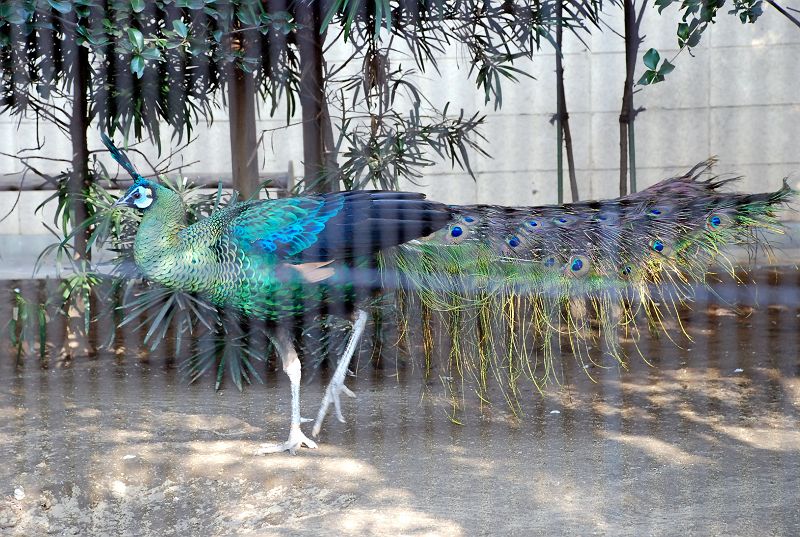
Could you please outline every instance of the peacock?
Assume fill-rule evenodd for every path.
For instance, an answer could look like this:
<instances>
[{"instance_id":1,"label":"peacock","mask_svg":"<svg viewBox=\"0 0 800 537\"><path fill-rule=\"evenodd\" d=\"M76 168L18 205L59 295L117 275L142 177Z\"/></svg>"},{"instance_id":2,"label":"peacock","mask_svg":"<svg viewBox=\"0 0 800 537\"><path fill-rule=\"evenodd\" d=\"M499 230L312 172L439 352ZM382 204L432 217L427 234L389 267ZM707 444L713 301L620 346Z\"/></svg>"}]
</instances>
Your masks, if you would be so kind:
<instances>
[{"instance_id":1,"label":"peacock","mask_svg":"<svg viewBox=\"0 0 800 537\"><path fill-rule=\"evenodd\" d=\"M543 375L535 370L536 356L551 365L564 340L575 355L582 356L589 343L599 338L606 352L622 359L618 334L638 333L637 317L646 318L649 327L659 327L676 304L690 300L695 285L704 283L712 261L734 271L723 250L730 245L769 246L763 231L782 232L777 210L795 194L786 183L776 192L753 194L730 193L721 188L735 179L707 176L712 161L701 163L682 176L667 179L643 191L615 199L536 207L509 207L489 205L449 205L432 201L417 193L386 191L348 191L270 200L251 200L230 205L187 227L185 207L178 193L137 173L128 158L106 136L102 138L113 157L135 180L114 206L134 208L143 214L134 242L134 260L146 278L170 288L198 294L211 303L269 323L274 344L291 385L291 422L287 441L262 446L258 453L295 452L301 447L316 448L317 444L302 432L300 408L301 365L291 333L296 320L317 312L341 316L352 322L351 334L324 396L311 432L316 438L331 403L342 422L340 395L354 395L343 382L368 318L363 304L374 291L383 288L412 291L429 311L446 312L456 325L475 324L483 334L490 330L492 314L503 318L508 327L524 326L528 339L535 341L535 350L516 347L515 358L520 370L536 381ZM482 337L474 353L463 352L457 367L462 375L472 372L484 383L492 368L492 337Z\"/></svg>"},{"instance_id":2,"label":"peacock","mask_svg":"<svg viewBox=\"0 0 800 537\"><path fill-rule=\"evenodd\" d=\"M369 266L361 270L360 261L377 252L428 235L447 224L452 219L452 211L444 204L428 201L421 194L383 191L354 191L272 200L244 201L217 211L207 218L190 226L186 225L186 209L179 193L141 176L124 153L104 134L101 138L113 157L134 179L133 185L114 203L115 207L129 207L141 211L142 217L133 244L134 262L147 279L167 287L197 294L216 305L231 308L247 317L266 321L272 329L272 339L291 385L291 421L289 437L285 443L264 445L259 453L289 451L294 454L299 447L317 448L316 443L302 432L299 399L301 365L292 338L293 322L316 311L348 318L353 324L352 334L327 389L314 426L314 436L318 434L330 404L334 404L337 417L342 421L340 394L355 395L343 385L345 374L367 321L367 313L358 307L358 299L378 287L380 280Z\"/></svg>"}]
</instances>

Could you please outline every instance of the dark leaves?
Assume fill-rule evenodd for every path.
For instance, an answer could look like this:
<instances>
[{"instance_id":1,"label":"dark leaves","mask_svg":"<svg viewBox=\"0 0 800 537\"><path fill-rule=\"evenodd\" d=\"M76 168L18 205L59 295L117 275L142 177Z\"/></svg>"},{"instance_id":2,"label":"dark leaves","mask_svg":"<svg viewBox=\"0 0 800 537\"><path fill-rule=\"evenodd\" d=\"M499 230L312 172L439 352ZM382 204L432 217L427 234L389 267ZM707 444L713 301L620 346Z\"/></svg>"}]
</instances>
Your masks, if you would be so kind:
<instances>
[{"instance_id":1,"label":"dark leaves","mask_svg":"<svg viewBox=\"0 0 800 537\"><path fill-rule=\"evenodd\" d=\"M659 68L660 55L656 49L652 48L643 55L643 62L648 69L636 83L640 85L648 85L664 81L666 75L670 73L674 70L674 65L665 59Z\"/></svg>"}]
</instances>

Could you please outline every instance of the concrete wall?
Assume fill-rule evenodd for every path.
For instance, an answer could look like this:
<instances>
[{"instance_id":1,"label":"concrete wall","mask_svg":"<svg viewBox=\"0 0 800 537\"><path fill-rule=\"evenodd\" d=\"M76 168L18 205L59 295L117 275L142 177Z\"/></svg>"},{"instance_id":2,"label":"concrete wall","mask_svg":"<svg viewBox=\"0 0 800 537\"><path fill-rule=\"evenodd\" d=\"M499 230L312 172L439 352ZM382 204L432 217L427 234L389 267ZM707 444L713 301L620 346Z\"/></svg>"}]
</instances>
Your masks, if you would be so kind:
<instances>
[{"instance_id":1,"label":"concrete wall","mask_svg":"<svg viewBox=\"0 0 800 537\"><path fill-rule=\"evenodd\" d=\"M686 169L712 155L719 156L718 172L744 175L743 190L777 188L786 175L798 187L800 166L800 30L767 5L765 13L755 25L741 25L736 18L722 13L717 24L707 31L693 57L683 52L675 62L677 67L666 82L641 89L635 96L636 106L645 108L635 123L639 188ZM451 110L482 111L488 116L484 130L491 159L475 155L472 160L476 179L441 162L427 171L421 188L437 199L454 203L542 204L556 202L555 127L548 122L555 110L554 54L546 49L531 61L518 64L537 79L523 79L520 84L504 88L504 107L500 110L484 105L482 92L467 77L469 64L462 51L453 49L441 59L441 78L433 71L419 77L425 95L437 103L452 102ZM624 75L623 41L608 30L587 36L588 49L572 36L567 36L565 61L567 93L582 198L614 197L618 187L618 119ZM170 167L183 164L183 174L230 175L228 124L223 112L218 114L212 125L197 125L198 140L188 147ZM302 145L299 125L265 134L266 154L262 155L262 171L285 171L290 160L301 173ZM643 52L653 46L670 59L677 51L675 12L670 10L660 17L653 9L645 16ZM37 125L0 115L0 152L14 154L35 144ZM30 209L39 203L40 194L26 194L20 202L21 214L0 223L0 233L37 233L43 230L31 224ZM39 130L46 142L42 154L69 159L69 142L57 132L42 126ZM285 117L270 118L264 110L258 129L274 129L286 125ZM20 173L22 167L10 157L0 156L0 173ZM609 5L605 20L615 29L622 28L622 11ZM9 210L17 193L0 193L0 217ZM41 168L56 172L66 164L40 162ZM136 156L133 161L147 173L148 165ZM91 147L100 148L99 138L93 135ZM152 147L141 147L158 161ZM163 143L169 147L169 132L164 132ZM637 74L644 69L640 59ZM413 63L399 57L396 62Z\"/></svg>"},{"instance_id":2,"label":"concrete wall","mask_svg":"<svg viewBox=\"0 0 800 537\"><path fill-rule=\"evenodd\" d=\"M641 188L686 169L714 154L720 159L716 171L746 176L740 188L753 191L779 187L786 175L795 187L800 179L800 30L767 5L765 15L754 25L741 25L735 17L722 14L718 23L708 30L693 57L684 52L675 61L677 68L664 83L643 88L635 95L635 106L645 108L636 121L638 183ZM538 79L524 82L505 91L506 103L498 113L487 107L488 121L485 131L493 159L476 158L477 182L439 165L429 177L429 189L437 198L455 202L477 201L488 203L521 204L553 203L556 199L556 129L549 122L555 110L555 54L542 52L525 69ZM621 39L609 31L588 38L591 52L572 37L565 45L566 90L582 199L610 197L618 195L618 120L624 76L624 46ZM643 33L647 36L641 55L650 47L658 48L663 57L671 58L677 52L676 19L667 12L659 18L654 10L647 15ZM481 104L483 96L459 83L456 97L464 100L465 106ZM622 11L611 8L605 18L616 30L622 26ZM432 80L427 94L440 94L441 83ZM446 59L453 65L444 72L455 78L457 57ZM640 57L637 72L645 71Z\"/></svg>"}]
</instances>

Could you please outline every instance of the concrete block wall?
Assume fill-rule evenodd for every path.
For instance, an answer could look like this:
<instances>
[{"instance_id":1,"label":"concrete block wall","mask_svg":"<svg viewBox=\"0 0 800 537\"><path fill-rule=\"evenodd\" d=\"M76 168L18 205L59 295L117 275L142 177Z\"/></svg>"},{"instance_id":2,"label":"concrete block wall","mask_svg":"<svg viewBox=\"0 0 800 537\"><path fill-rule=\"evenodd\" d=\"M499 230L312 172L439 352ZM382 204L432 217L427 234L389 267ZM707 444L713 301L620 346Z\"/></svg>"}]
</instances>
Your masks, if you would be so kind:
<instances>
[{"instance_id":1,"label":"concrete block wall","mask_svg":"<svg viewBox=\"0 0 800 537\"><path fill-rule=\"evenodd\" d=\"M635 95L635 106L645 108L635 122L639 188L680 172L713 155L719 156L718 172L746 176L739 187L751 191L778 187L787 175L792 185L800 187L800 93L797 82L800 72L800 30L769 6L756 25L741 25L736 17L722 13L691 56L684 52L675 59L677 67L664 83L640 89ZM556 202L556 128L549 122L555 110L555 54L546 47L531 61L517 64L536 79L523 78L519 84L503 87L504 105L499 111L483 103L483 94L468 77L469 63L463 52L453 48L440 58L439 73L432 69L417 76L423 94L437 104L451 101L451 111L482 112L488 116L482 132L488 140L485 146L493 158L472 155L476 179L442 161L427 169L421 185L405 185L410 189L423 189L433 198L452 203L544 204ZM613 197L618 193L618 119L624 75L624 46L621 39L608 29L585 36L588 48L572 35L565 36L567 97L582 199ZM229 123L222 108L211 125L196 125L197 139L169 165L183 165L182 172L190 178L193 173L230 175ZM47 156L69 159L69 142L55 130L3 114L0 118L0 152L14 154L35 144L37 130L46 141ZM298 115L288 128L265 133L260 165L263 172L285 170L290 160L302 174L302 143ZM643 32L646 36L640 55L653 46L669 59L677 52L677 14L671 9L659 16L654 8L646 14ZM283 109L272 118L262 103L258 129L267 131L287 125ZM622 25L622 10L608 4L604 20L617 31ZM13 159L0 155L0 173L20 173L22 167ZM55 173L65 166L59 162L38 162L39 167ZM20 220L0 223L0 234L15 225L24 233ZM133 161L146 174L151 171L144 159L134 154ZM154 160L158 160L154 145L139 147ZM412 59L398 56L393 62L413 68ZM163 129L162 142L166 149L171 145L169 129ZM92 132L91 148L102 148L98 136ZM115 169L107 155L98 156ZM639 58L637 74L645 70Z\"/></svg>"},{"instance_id":2,"label":"concrete block wall","mask_svg":"<svg viewBox=\"0 0 800 537\"><path fill-rule=\"evenodd\" d=\"M800 187L800 92L796 84L800 73L800 30L768 5L762 18L754 25L741 25L737 18L724 14L706 33L693 55L682 52L674 62L678 66L665 82L640 89L635 96L635 106L645 108L636 119L638 185L641 189L669 176L682 172L710 156L718 156L717 172L744 176L738 188L748 191L778 188L785 176L793 187ZM485 106L487 147L494 159L476 158L477 178L473 186L465 174L437 167L429 177L427 190L441 199L457 203L468 199L483 203L539 204L556 202L556 150L555 127L549 123L555 108L555 55L545 50L523 67L538 80L526 80L504 91L505 103L499 112ZM573 36L565 38L566 91L581 198L594 199L618 195L619 135L618 120L624 76L624 43L610 31L592 34L586 48ZM678 18L668 11L659 17L654 11L646 15L642 33L647 36L637 64L637 74L645 71L640 57L650 46L658 49L663 57L671 58L678 52L675 34ZM604 18L615 30L622 27L622 12L610 5ZM432 80L428 92L434 92L443 85ZM788 212L786 218L797 219L796 213ZM476 101L465 98L465 107Z\"/></svg>"},{"instance_id":3,"label":"concrete block wall","mask_svg":"<svg viewBox=\"0 0 800 537\"><path fill-rule=\"evenodd\" d=\"M49 234L46 226L52 229L58 229L54 221L57 206L57 202L42 204L54 193L50 191L38 191L16 192L0 192L0 235L42 235Z\"/></svg>"}]
</instances>

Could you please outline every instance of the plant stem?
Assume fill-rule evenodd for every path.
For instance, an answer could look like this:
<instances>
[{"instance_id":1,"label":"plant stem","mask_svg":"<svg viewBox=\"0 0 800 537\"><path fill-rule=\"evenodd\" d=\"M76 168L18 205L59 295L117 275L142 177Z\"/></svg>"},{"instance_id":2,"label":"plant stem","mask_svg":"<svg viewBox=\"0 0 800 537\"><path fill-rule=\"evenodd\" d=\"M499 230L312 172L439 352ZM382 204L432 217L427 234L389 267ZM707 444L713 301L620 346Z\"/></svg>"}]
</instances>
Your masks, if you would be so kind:
<instances>
[{"instance_id":1,"label":"plant stem","mask_svg":"<svg viewBox=\"0 0 800 537\"><path fill-rule=\"evenodd\" d=\"M556 120L557 124L557 204L563 204L563 170L562 139L563 137L561 120L558 116Z\"/></svg>"},{"instance_id":2,"label":"plant stem","mask_svg":"<svg viewBox=\"0 0 800 537\"><path fill-rule=\"evenodd\" d=\"M576 172L574 158L572 139L568 118L564 122L564 141L566 148L570 184L572 200L574 203L580 199L579 195Z\"/></svg>"},{"instance_id":3,"label":"plant stem","mask_svg":"<svg viewBox=\"0 0 800 537\"><path fill-rule=\"evenodd\" d=\"M556 7L556 46L557 102L556 126L557 130L557 204L563 204L563 142L562 111L565 95L563 84L562 46L563 32L562 23L563 5L562 0L558 0Z\"/></svg>"},{"instance_id":4,"label":"plant stem","mask_svg":"<svg viewBox=\"0 0 800 537\"><path fill-rule=\"evenodd\" d=\"M88 218L88 210L84 195L91 182L91 175L89 167L89 153L87 135L89 126L88 87L90 68L89 64L88 51L85 47L77 47L74 51L77 57L77 63L72 84L73 94L73 104L69 122L69 131L72 148L71 166L72 170L69 179L68 189L71 200L72 221L74 226L81 224ZM75 234L74 245L76 259L88 259L90 253L87 249L88 229L83 232Z\"/></svg>"},{"instance_id":5,"label":"plant stem","mask_svg":"<svg viewBox=\"0 0 800 537\"><path fill-rule=\"evenodd\" d=\"M628 148L629 160L630 182L630 192L633 193L637 192L636 167L635 131L635 117L632 117L628 125Z\"/></svg>"}]
</instances>

